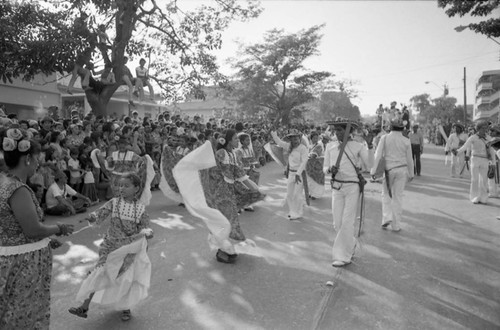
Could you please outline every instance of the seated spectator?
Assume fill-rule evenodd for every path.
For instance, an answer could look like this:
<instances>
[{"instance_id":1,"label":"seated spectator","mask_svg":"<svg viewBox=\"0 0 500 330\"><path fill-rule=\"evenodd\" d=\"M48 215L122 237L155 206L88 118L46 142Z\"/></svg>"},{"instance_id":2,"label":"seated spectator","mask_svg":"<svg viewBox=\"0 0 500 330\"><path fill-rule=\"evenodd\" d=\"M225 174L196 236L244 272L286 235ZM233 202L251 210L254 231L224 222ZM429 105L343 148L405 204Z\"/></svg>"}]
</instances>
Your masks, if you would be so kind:
<instances>
[{"instance_id":1,"label":"seated spectator","mask_svg":"<svg viewBox=\"0 0 500 330\"><path fill-rule=\"evenodd\" d=\"M45 196L46 214L51 215L62 215L66 216L86 212L87 208L91 203L90 199L77 192L68 185L67 184L67 176L62 172L58 170L55 174L54 182L48 189Z\"/></svg>"}]
</instances>

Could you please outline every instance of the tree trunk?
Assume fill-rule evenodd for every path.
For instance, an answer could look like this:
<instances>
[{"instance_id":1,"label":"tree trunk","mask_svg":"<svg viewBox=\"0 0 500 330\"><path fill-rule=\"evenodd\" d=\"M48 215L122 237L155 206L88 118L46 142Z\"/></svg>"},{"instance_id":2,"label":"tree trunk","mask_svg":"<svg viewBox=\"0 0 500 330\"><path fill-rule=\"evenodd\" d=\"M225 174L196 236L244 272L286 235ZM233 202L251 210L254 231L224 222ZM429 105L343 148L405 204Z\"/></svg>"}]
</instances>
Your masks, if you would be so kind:
<instances>
[{"instance_id":1,"label":"tree trunk","mask_svg":"<svg viewBox=\"0 0 500 330\"><path fill-rule=\"evenodd\" d=\"M87 100L92 109L92 112L97 116L101 115L106 116L108 115L107 110L107 106L112 95L116 91L117 87L111 85L105 87L100 94L93 90L87 90L86 93Z\"/></svg>"}]
</instances>

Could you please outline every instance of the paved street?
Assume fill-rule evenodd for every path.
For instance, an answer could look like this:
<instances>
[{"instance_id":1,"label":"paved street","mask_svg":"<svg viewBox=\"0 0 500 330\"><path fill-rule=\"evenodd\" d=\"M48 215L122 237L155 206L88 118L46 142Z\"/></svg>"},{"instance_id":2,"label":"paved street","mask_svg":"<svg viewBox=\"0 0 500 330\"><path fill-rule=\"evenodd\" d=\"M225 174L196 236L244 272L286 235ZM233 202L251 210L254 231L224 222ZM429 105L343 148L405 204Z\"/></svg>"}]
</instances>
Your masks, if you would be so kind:
<instances>
[{"instance_id":1,"label":"paved street","mask_svg":"<svg viewBox=\"0 0 500 330\"><path fill-rule=\"evenodd\" d=\"M118 312L91 307L88 319L81 319L67 313L68 307L77 305L74 299L82 279L97 257L97 251L104 229L86 229L66 239L66 244L54 252L51 313L51 329L321 329L500 329L500 222L494 218L500 214L500 199L490 199L488 205L474 205L468 201L468 179L450 179L444 164L443 148L426 145L423 157L422 176L415 179L406 190L402 229L400 233L381 230L380 184L369 183L366 187L366 217L362 235L353 264L341 269L331 268L331 248L333 239L330 188L323 198L312 202L301 221L289 221L281 204L286 189L282 169L272 162L262 169L261 184L270 199L255 206L255 213L244 212L241 216L241 224L246 236L255 242L256 246L249 254L241 255L235 265L218 264L207 243L207 231L203 223L189 214L185 209L165 199L161 192L153 192L153 204L148 209L155 234L149 245L149 254L153 267L150 295L141 305L132 310L133 319L126 323L120 321ZM86 224L77 222L84 216L76 216L68 219L80 229ZM48 223L60 220L50 217ZM332 280L333 286L325 285Z\"/></svg>"}]
</instances>

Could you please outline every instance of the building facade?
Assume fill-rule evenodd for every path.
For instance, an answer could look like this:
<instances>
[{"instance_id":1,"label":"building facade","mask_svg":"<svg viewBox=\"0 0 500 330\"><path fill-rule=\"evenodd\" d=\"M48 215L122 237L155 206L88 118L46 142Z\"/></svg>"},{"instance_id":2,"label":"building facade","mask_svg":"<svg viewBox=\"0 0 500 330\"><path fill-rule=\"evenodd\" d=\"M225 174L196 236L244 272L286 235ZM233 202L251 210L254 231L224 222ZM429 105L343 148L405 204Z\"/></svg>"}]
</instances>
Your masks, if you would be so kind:
<instances>
[{"instance_id":1,"label":"building facade","mask_svg":"<svg viewBox=\"0 0 500 330\"><path fill-rule=\"evenodd\" d=\"M473 120L485 119L494 122L499 122L500 118L500 70L483 71L481 75L477 80L476 85L476 95L474 107L474 113Z\"/></svg>"},{"instance_id":2,"label":"building facade","mask_svg":"<svg viewBox=\"0 0 500 330\"><path fill-rule=\"evenodd\" d=\"M0 82L0 102L5 108L7 114L17 114L18 119L40 119L48 113L49 108L54 107L61 108L62 102L62 98L57 86L57 74L51 75L36 75L33 80L28 82L20 79L13 79L13 83L8 82L6 83Z\"/></svg>"}]
</instances>

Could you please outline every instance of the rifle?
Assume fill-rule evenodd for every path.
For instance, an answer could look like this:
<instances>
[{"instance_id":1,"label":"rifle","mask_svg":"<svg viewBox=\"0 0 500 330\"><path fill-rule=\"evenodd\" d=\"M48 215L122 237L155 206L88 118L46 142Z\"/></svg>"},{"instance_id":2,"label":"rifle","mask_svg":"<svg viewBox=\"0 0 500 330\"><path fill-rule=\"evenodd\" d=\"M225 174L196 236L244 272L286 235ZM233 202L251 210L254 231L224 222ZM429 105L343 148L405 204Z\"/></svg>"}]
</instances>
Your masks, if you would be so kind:
<instances>
[{"instance_id":1,"label":"rifle","mask_svg":"<svg viewBox=\"0 0 500 330\"><path fill-rule=\"evenodd\" d=\"M345 148L349 138L351 127L351 123L347 123L345 132L344 133L342 144L340 145L338 158L337 158L335 166L337 170L336 172L332 171L331 182L332 186L337 172L339 168L341 160L345 150Z\"/></svg>"}]
</instances>

